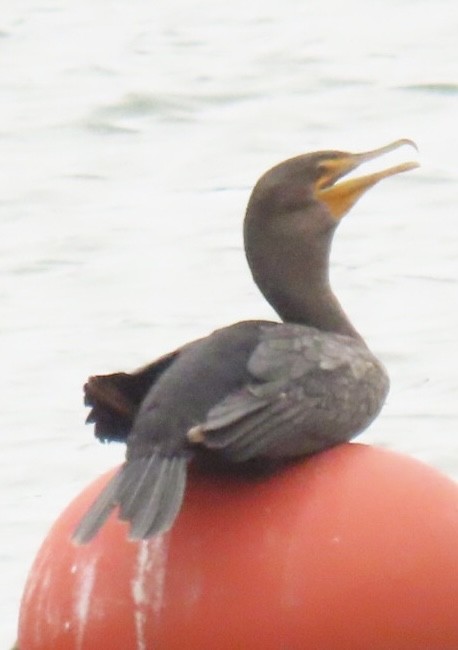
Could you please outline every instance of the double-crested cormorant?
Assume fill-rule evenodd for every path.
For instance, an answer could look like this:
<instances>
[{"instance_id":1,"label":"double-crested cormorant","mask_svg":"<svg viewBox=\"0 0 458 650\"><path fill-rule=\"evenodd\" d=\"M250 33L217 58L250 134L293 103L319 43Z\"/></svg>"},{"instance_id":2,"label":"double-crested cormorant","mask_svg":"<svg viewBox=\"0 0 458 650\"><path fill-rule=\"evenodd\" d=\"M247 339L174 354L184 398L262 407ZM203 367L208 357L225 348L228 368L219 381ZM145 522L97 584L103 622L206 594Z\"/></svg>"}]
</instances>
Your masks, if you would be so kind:
<instances>
[{"instance_id":1,"label":"double-crested cormorant","mask_svg":"<svg viewBox=\"0 0 458 650\"><path fill-rule=\"evenodd\" d=\"M130 522L130 539L144 539L170 528L179 511L183 499L188 461L194 456L211 457L236 467L273 464L311 454L351 439L367 427L381 410L390 384L386 372L349 321L329 285L329 253L334 232L340 220L366 190L383 178L415 168L417 163L407 162L367 176L336 182L363 163L412 141L400 140L379 149L361 154L325 150L292 158L270 169L257 183L249 200L244 225L245 251L255 282L284 322L250 321L236 323L188 344L135 372L91 377L85 387L86 404L92 407L87 421L95 423L95 434L101 441L115 440L127 442L127 459L84 516L73 536L75 541L85 543L95 535L113 509L119 506L119 518Z\"/></svg>"}]
</instances>

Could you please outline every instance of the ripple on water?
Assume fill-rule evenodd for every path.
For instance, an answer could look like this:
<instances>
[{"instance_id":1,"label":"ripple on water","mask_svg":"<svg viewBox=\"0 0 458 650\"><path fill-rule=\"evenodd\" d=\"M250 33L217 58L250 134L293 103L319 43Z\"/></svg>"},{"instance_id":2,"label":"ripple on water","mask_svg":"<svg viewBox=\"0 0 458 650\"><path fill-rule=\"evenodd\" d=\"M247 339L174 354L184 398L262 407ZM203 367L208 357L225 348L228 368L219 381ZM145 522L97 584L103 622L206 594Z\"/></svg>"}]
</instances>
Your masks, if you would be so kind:
<instances>
[{"instance_id":1,"label":"ripple on water","mask_svg":"<svg viewBox=\"0 0 458 650\"><path fill-rule=\"evenodd\" d=\"M458 94L458 84L452 83L439 83L432 82L428 83L409 84L398 87L402 90L412 91L417 92L424 92L433 94L448 95L454 95Z\"/></svg>"}]
</instances>

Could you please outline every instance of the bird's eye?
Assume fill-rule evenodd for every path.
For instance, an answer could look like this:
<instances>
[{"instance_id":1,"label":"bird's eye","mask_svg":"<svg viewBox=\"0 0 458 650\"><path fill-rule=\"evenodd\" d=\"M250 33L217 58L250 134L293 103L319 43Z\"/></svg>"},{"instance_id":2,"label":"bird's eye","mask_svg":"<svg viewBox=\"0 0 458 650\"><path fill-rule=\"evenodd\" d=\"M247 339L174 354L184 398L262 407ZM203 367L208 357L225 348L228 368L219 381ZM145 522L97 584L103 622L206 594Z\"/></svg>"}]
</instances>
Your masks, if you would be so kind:
<instances>
[{"instance_id":1,"label":"bird's eye","mask_svg":"<svg viewBox=\"0 0 458 650\"><path fill-rule=\"evenodd\" d=\"M317 164L317 175L316 179L315 184L316 189L322 189L326 187L331 184L332 184L333 178L332 170L330 168L326 160Z\"/></svg>"}]
</instances>

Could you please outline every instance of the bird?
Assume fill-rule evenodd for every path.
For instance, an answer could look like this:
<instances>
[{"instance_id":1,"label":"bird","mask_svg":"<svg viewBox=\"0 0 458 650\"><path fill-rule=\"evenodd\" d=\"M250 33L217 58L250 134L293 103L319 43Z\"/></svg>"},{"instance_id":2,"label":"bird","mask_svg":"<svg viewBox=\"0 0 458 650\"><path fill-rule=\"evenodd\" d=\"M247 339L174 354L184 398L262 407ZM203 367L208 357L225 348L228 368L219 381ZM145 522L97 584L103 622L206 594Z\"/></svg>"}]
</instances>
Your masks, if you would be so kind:
<instances>
[{"instance_id":1,"label":"bird","mask_svg":"<svg viewBox=\"0 0 458 650\"><path fill-rule=\"evenodd\" d=\"M126 459L83 516L71 537L76 544L86 544L96 535L114 509L119 519L129 523L128 539L141 541L170 530L183 503L189 463L201 461L204 467L223 468L229 472L274 472L308 456L348 441L366 429L381 410L389 389L388 373L353 326L330 287L329 262L332 240L341 219L364 193L382 179L417 168L418 162L405 162L363 176L342 178L361 165L405 145L416 146L411 140L401 139L383 147L362 153L328 150L299 155L277 164L260 177L249 198L243 225L246 258L255 283L281 321L251 320L234 323L172 351L138 370L90 377L84 387L86 405L91 408L86 422L93 423L98 440L126 442Z\"/></svg>"}]
</instances>

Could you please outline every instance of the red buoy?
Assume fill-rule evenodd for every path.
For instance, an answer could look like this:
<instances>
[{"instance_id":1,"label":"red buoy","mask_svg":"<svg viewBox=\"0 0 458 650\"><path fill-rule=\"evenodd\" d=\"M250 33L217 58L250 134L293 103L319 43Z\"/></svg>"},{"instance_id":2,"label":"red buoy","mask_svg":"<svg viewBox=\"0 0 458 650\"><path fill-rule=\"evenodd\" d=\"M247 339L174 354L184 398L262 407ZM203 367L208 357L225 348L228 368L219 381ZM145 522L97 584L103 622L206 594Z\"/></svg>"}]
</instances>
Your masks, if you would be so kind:
<instances>
[{"instance_id":1,"label":"red buoy","mask_svg":"<svg viewBox=\"0 0 458 650\"><path fill-rule=\"evenodd\" d=\"M88 546L76 546L69 540L74 527L113 472L101 476L69 505L49 532L32 566L21 604L18 645L21 650L238 650L305 650L456 650L458 646L458 485L435 470L405 456L365 445L348 444L326 451L269 478L255 481L232 477L191 473L182 510L171 532L140 543L126 541L127 526L113 516Z\"/></svg>"}]
</instances>

